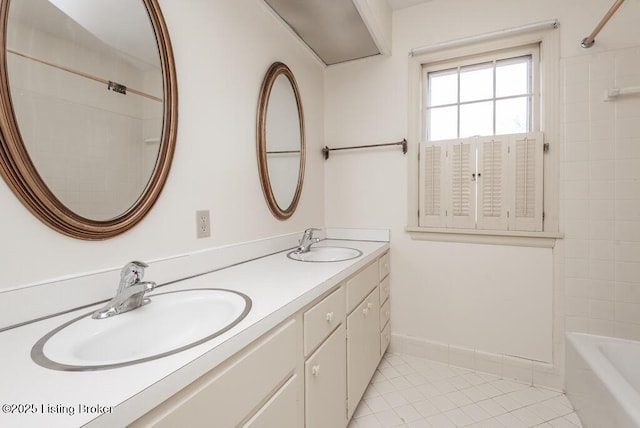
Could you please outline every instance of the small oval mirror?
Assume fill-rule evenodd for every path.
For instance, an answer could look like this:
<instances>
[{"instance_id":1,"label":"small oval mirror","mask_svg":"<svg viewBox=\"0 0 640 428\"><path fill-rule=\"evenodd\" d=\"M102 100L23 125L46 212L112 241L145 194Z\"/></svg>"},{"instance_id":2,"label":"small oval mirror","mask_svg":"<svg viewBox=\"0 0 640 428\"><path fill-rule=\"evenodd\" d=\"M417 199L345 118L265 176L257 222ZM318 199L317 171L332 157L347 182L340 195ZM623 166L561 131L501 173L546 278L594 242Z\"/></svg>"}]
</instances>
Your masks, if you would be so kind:
<instances>
[{"instance_id":1,"label":"small oval mirror","mask_svg":"<svg viewBox=\"0 0 640 428\"><path fill-rule=\"evenodd\" d=\"M294 213L300 197L304 177L305 151L304 123L302 106L296 81L290 69L284 63L276 62L268 69L261 88L258 105L257 130L257 147L259 171L263 192L268 205L274 216L281 220L287 219Z\"/></svg>"},{"instance_id":2,"label":"small oval mirror","mask_svg":"<svg viewBox=\"0 0 640 428\"><path fill-rule=\"evenodd\" d=\"M1 37L0 72L0 171L11 188L26 206L47 225L64 234L82 239L104 239L122 233L141 220L154 203L167 177L174 149L177 118L177 92L172 52L166 27L156 0L22 0L18 1L0 0L0 18L5 24Z\"/></svg>"}]
</instances>

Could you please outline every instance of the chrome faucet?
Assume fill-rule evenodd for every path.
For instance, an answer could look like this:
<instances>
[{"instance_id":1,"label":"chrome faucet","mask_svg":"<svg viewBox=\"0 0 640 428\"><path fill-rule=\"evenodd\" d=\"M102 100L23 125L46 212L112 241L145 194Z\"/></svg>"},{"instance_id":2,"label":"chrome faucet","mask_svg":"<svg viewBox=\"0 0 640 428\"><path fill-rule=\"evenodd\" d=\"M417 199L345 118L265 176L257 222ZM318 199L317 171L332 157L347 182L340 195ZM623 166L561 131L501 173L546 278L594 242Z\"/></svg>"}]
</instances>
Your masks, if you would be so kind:
<instances>
[{"instance_id":1,"label":"chrome faucet","mask_svg":"<svg viewBox=\"0 0 640 428\"><path fill-rule=\"evenodd\" d=\"M143 296L148 292L154 289L157 285L153 282L141 282L144 275L144 269L149 266L143 262L133 261L124 266L121 272L121 277L119 286L116 295L102 308L93 313L92 318L97 319L102 319L130 311L150 302L150 299Z\"/></svg>"},{"instance_id":2,"label":"chrome faucet","mask_svg":"<svg viewBox=\"0 0 640 428\"><path fill-rule=\"evenodd\" d=\"M320 241L320 238L313 238L313 231L319 231L322 229L314 228L309 228L304 231L302 238L299 241L299 245L296 250L297 253L305 253L310 251L311 245Z\"/></svg>"}]
</instances>

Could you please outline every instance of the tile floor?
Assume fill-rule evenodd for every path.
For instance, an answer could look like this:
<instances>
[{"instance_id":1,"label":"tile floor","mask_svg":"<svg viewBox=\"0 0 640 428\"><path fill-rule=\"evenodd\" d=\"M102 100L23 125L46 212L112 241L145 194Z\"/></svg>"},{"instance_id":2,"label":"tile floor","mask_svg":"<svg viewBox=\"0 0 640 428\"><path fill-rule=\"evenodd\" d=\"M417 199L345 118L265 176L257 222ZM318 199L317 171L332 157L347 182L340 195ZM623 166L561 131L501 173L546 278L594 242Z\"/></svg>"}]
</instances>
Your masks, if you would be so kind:
<instances>
[{"instance_id":1,"label":"tile floor","mask_svg":"<svg viewBox=\"0 0 640 428\"><path fill-rule=\"evenodd\" d=\"M399 353L386 353L350 423L348 428L378 428L382 427L429 428L469 427L478 428L513 428L530 427L553 428L574 428L582 426L568 399L562 392L522 383Z\"/></svg>"}]
</instances>

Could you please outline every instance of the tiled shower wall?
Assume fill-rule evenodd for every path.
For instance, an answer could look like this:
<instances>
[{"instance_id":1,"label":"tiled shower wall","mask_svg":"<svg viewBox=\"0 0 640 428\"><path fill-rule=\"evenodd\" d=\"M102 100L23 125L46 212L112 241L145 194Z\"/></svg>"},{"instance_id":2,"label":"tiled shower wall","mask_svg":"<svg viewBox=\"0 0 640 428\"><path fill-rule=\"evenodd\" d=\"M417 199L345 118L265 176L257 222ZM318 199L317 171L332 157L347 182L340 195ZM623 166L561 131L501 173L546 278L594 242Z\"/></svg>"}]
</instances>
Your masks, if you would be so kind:
<instances>
[{"instance_id":1,"label":"tiled shower wall","mask_svg":"<svg viewBox=\"0 0 640 428\"><path fill-rule=\"evenodd\" d=\"M605 102L604 97L607 88L640 86L640 47L630 48L565 59L562 70L564 148L561 172L561 206L564 228L565 327L566 331L583 332L640 340L640 94L620 96L613 101Z\"/></svg>"}]
</instances>

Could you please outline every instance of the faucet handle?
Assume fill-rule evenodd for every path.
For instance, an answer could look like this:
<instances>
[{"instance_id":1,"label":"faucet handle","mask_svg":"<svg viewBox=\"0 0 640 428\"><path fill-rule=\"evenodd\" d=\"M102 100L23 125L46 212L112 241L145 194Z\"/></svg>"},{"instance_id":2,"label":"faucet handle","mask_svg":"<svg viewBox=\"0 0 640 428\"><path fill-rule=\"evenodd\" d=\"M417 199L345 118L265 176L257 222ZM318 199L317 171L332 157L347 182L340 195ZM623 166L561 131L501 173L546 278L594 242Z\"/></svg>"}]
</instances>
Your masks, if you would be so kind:
<instances>
[{"instance_id":1,"label":"faucet handle","mask_svg":"<svg viewBox=\"0 0 640 428\"><path fill-rule=\"evenodd\" d=\"M304 231L304 235L308 236L310 238L313 236L313 232L316 231L320 231L323 229L317 228L308 228Z\"/></svg>"},{"instance_id":2,"label":"faucet handle","mask_svg":"<svg viewBox=\"0 0 640 428\"><path fill-rule=\"evenodd\" d=\"M128 263L122 268L121 273L121 279L130 279L132 283L136 283L143 279L144 273L144 269L149 266L146 263L138 261L133 261Z\"/></svg>"}]
</instances>

